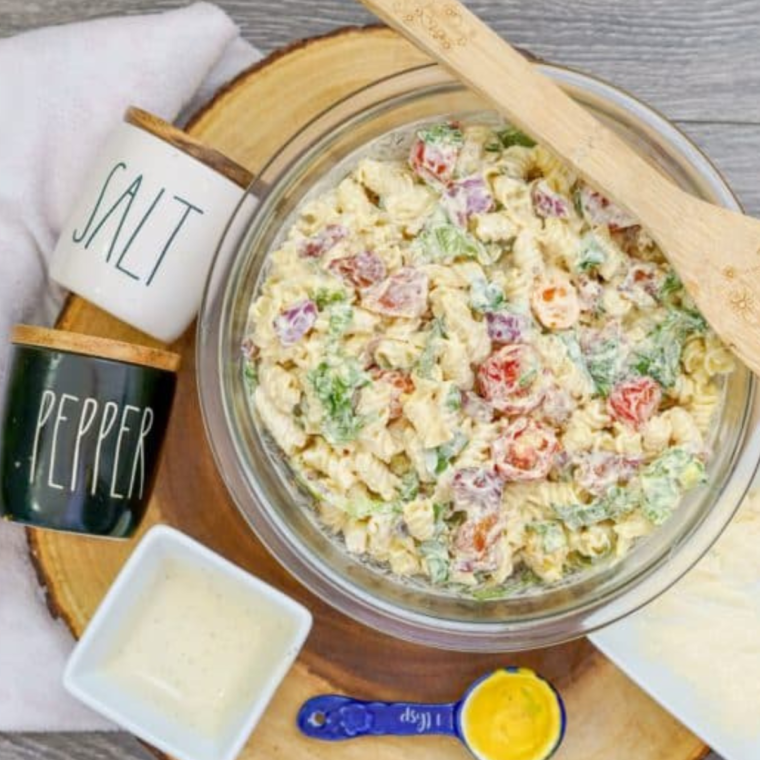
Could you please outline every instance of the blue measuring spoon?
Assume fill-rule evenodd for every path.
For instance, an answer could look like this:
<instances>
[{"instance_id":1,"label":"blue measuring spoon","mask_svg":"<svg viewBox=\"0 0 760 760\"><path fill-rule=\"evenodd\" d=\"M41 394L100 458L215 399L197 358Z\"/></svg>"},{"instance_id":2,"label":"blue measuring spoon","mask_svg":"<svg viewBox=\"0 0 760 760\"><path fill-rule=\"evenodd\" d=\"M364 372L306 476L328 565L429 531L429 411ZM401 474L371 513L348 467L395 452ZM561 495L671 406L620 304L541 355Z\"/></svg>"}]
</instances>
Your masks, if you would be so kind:
<instances>
[{"instance_id":1,"label":"blue measuring spoon","mask_svg":"<svg viewBox=\"0 0 760 760\"><path fill-rule=\"evenodd\" d=\"M500 758L489 752L489 744L477 735L472 714L474 709L485 707L479 701L490 699L510 679L523 679L510 685L516 687L509 696L494 698L486 719L492 730L503 740L507 753L511 745L517 756L526 760L547 760L561 744L566 729L566 714L564 704L558 692L549 682L526 668L507 667L485 675L471 684L461 699L451 703L429 704L422 703L362 701L339 695L320 695L305 702L297 715L297 724L302 733L312 738L330 741L346 740L364 736L417 736L434 734L451 736L460 740L478 760L500 760L510 755L500 753ZM518 737L516 722L523 733ZM482 718L477 728L482 731Z\"/></svg>"}]
</instances>

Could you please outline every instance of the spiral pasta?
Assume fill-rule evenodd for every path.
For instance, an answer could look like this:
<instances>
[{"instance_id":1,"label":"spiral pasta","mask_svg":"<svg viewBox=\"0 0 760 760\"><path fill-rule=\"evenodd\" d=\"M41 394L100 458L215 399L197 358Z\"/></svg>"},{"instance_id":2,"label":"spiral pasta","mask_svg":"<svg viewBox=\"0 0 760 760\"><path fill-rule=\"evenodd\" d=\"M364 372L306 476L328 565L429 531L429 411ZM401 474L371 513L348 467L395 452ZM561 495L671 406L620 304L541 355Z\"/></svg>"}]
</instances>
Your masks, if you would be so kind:
<instances>
[{"instance_id":1,"label":"spiral pasta","mask_svg":"<svg viewBox=\"0 0 760 760\"><path fill-rule=\"evenodd\" d=\"M546 585L623 555L678 508L682 496L706 480L713 426L721 411L727 377L736 366L730 352L707 326L657 246L635 220L576 176L559 158L508 124L419 124L413 134L397 134L337 167L331 187L323 186L299 207L267 260L249 312L241 363L253 415L314 501L319 522L361 560L381 564L392 573L484 599L506 595L525 578Z\"/></svg>"}]
</instances>

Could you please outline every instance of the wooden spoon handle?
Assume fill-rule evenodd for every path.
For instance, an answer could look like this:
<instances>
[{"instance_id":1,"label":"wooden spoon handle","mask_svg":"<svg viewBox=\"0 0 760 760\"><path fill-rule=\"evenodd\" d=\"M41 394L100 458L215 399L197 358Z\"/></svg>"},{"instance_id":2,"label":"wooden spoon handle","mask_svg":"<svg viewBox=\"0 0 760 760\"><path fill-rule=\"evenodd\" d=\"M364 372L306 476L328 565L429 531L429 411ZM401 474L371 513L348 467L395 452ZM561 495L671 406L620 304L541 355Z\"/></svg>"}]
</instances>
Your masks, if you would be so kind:
<instances>
[{"instance_id":1,"label":"wooden spoon handle","mask_svg":"<svg viewBox=\"0 0 760 760\"><path fill-rule=\"evenodd\" d=\"M548 147L607 197L633 214L654 238L680 276L697 305L715 331L752 370L760 375L760 276L760 222L694 198L674 184L550 80L456 0L359 0L362 4L449 69L459 79L487 99L514 124Z\"/></svg>"},{"instance_id":2,"label":"wooden spoon handle","mask_svg":"<svg viewBox=\"0 0 760 760\"><path fill-rule=\"evenodd\" d=\"M657 227L668 221L662 208L648 201L650 197L660 198L664 195L686 195L637 154L618 136L604 126L549 79L541 74L520 54L456 0L359 0L362 4L449 69L472 89L487 98L519 128L524 130L562 157L592 184L604 190L605 194L651 227ZM649 192L642 193L642 187L650 187Z\"/></svg>"}]
</instances>

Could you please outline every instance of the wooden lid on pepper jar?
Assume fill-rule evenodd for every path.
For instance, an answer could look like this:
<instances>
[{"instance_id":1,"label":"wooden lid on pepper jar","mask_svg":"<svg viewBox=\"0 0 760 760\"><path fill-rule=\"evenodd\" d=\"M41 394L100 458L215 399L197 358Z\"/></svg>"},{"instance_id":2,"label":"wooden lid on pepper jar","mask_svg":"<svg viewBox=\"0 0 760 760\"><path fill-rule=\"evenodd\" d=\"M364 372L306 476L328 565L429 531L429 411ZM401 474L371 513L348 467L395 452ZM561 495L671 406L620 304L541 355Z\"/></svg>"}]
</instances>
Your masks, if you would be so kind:
<instances>
[{"instance_id":1,"label":"wooden lid on pepper jar","mask_svg":"<svg viewBox=\"0 0 760 760\"><path fill-rule=\"evenodd\" d=\"M181 358L178 354L160 349L77 333L41 327L25 325L16 325L11 332L11 343L21 345L34 346L71 353L107 359L173 372L177 372L180 366Z\"/></svg>"}]
</instances>

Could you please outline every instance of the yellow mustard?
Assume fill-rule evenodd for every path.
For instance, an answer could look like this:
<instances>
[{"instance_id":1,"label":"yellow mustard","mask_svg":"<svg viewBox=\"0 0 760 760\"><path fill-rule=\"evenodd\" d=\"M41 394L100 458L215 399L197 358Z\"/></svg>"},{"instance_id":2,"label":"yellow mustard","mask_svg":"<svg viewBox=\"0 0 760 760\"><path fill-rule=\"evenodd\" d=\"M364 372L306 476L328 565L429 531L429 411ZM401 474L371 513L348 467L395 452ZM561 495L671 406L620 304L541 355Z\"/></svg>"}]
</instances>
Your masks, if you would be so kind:
<instances>
[{"instance_id":1,"label":"yellow mustard","mask_svg":"<svg viewBox=\"0 0 760 760\"><path fill-rule=\"evenodd\" d=\"M548 683L529 670L521 669L496 671L475 687L464 703L460 720L463 737L474 754L481 760L542 760L548 757L556 747L562 735L563 717L558 697Z\"/></svg>"}]
</instances>

